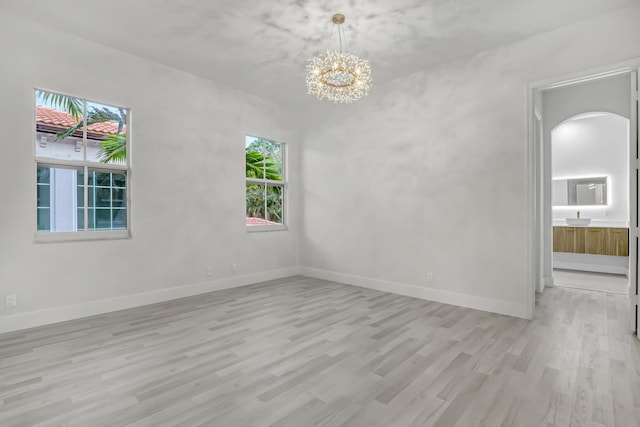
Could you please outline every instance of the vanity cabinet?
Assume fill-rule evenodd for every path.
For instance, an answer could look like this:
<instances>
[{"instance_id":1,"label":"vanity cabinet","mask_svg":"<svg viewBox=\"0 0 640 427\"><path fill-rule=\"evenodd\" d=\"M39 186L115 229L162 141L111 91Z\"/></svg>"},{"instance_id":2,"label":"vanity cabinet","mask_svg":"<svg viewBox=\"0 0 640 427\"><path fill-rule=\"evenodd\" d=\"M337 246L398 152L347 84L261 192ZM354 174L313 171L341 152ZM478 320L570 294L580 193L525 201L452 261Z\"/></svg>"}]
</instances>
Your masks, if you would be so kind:
<instances>
[{"instance_id":1,"label":"vanity cabinet","mask_svg":"<svg viewBox=\"0 0 640 427\"><path fill-rule=\"evenodd\" d=\"M611 255L620 256L628 256L628 236L629 232L627 228L611 228L607 236L607 241L606 246Z\"/></svg>"},{"instance_id":2,"label":"vanity cabinet","mask_svg":"<svg viewBox=\"0 0 640 427\"><path fill-rule=\"evenodd\" d=\"M562 252L605 255L616 256L628 256L628 228L588 227L579 227L557 226L553 228L553 252Z\"/></svg>"}]
</instances>

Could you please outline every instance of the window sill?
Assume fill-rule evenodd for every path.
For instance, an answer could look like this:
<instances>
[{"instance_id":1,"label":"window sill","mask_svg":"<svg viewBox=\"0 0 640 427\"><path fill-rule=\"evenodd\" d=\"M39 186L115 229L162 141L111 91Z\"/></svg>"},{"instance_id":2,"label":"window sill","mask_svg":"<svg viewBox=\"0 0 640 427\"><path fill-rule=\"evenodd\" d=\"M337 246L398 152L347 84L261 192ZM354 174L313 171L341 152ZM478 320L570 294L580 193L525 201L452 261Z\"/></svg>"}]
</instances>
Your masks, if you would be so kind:
<instances>
[{"instance_id":1,"label":"window sill","mask_svg":"<svg viewBox=\"0 0 640 427\"><path fill-rule=\"evenodd\" d=\"M130 231L126 230L122 230L110 231L93 231L71 232L37 232L34 239L34 243L55 243L64 242L87 241L114 240L130 239L132 237Z\"/></svg>"},{"instance_id":2,"label":"window sill","mask_svg":"<svg viewBox=\"0 0 640 427\"><path fill-rule=\"evenodd\" d=\"M248 233L259 232L263 232L282 231L286 231L288 230L288 226L283 224L281 225L259 225L247 226L246 228Z\"/></svg>"}]
</instances>

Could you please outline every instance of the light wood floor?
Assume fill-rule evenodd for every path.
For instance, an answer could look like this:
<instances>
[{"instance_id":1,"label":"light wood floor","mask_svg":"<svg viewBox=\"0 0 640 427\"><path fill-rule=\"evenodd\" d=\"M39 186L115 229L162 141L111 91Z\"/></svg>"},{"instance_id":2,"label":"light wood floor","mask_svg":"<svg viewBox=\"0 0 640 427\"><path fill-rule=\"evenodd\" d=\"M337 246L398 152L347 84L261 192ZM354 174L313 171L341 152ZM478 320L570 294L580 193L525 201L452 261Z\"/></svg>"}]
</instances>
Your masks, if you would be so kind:
<instances>
[{"instance_id":1,"label":"light wood floor","mask_svg":"<svg viewBox=\"0 0 640 427\"><path fill-rule=\"evenodd\" d=\"M628 304L625 296L562 288L548 289L538 299L535 320L529 321L301 277L289 278L0 336L0 426L14 426L295 426L491 426L640 426L640 343L628 331Z\"/></svg>"}]
</instances>

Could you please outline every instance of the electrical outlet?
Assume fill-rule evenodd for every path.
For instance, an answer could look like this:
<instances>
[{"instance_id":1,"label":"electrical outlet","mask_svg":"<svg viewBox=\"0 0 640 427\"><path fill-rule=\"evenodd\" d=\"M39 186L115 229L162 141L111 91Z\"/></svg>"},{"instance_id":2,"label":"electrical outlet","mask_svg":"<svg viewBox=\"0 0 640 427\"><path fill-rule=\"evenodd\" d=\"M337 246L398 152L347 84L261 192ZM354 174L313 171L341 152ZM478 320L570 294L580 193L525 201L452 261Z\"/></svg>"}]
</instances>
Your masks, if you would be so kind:
<instances>
[{"instance_id":1,"label":"electrical outlet","mask_svg":"<svg viewBox=\"0 0 640 427\"><path fill-rule=\"evenodd\" d=\"M427 275L427 283L432 283L433 281L433 274L432 272L428 272Z\"/></svg>"},{"instance_id":2,"label":"electrical outlet","mask_svg":"<svg viewBox=\"0 0 640 427\"><path fill-rule=\"evenodd\" d=\"M207 276L211 277L212 275L213 277L213 266L208 266L207 269Z\"/></svg>"},{"instance_id":3,"label":"electrical outlet","mask_svg":"<svg viewBox=\"0 0 640 427\"><path fill-rule=\"evenodd\" d=\"M231 265L231 269L233 273L236 273L238 269L237 263L236 265L235 263Z\"/></svg>"},{"instance_id":4,"label":"electrical outlet","mask_svg":"<svg viewBox=\"0 0 640 427\"><path fill-rule=\"evenodd\" d=\"M6 307L16 307L17 305L17 296L14 294L10 295L7 295L5 299Z\"/></svg>"}]
</instances>

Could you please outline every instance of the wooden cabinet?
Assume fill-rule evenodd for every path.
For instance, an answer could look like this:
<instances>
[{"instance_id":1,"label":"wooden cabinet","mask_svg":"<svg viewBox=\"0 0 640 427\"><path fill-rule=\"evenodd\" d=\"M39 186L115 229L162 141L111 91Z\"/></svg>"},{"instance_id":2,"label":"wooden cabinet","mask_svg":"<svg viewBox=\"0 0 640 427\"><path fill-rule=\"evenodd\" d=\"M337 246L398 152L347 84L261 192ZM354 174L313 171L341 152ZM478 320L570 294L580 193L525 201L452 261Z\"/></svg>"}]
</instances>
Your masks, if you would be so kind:
<instances>
[{"instance_id":1,"label":"wooden cabinet","mask_svg":"<svg viewBox=\"0 0 640 427\"><path fill-rule=\"evenodd\" d=\"M575 252L579 253L576 248L576 227L553 227L553 252Z\"/></svg>"},{"instance_id":2,"label":"wooden cabinet","mask_svg":"<svg viewBox=\"0 0 640 427\"><path fill-rule=\"evenodd\" d=\"M607 255L605 244L606 239L605 234L607 234L606 228L582 228L585 230L584 245L584 253L590 254L594 254Z\"/></svg>"},{"instance_id":3,"label":"wooden cabinet","mask_svg":"<svg viewBox=\"0 0 640 427\"><path fill-rule=\"evenodd\" d=\"M611 228L607 236L606 245L605 243L606 250L608 255L623 256L628 256L628 229L624 228Z\"/></svg>"},{"instance_id":4,"label":"wooden cabinet","mask_svg":"<svg viewBox=\"0 0 640 427\"><path fill-rule=\"evenodd\" d=\"M568 227L560 226L558 227L553 227L553 252L560 252L579 253L618 256L628 256L628 228L581 227Z\"/></svg>"}]
</instances>

